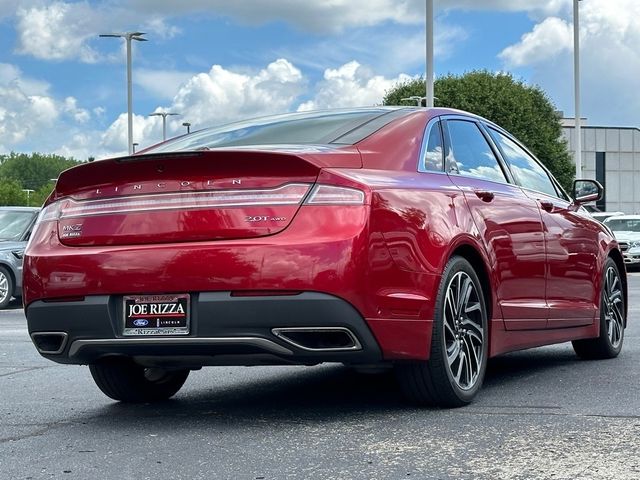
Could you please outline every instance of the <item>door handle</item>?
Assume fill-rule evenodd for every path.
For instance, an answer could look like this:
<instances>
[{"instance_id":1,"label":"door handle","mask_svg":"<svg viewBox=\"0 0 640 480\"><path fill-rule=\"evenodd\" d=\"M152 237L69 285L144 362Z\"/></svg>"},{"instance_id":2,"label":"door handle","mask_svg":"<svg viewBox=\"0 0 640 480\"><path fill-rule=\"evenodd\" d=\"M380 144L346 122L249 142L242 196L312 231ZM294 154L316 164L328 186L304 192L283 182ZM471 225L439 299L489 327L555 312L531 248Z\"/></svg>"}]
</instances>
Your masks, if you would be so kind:
<instances>
[{"instance_id":1,"label":"door handle","mask_svg":"<svg viewBox=\"0 0 640 480\"><path fill-rule=\"evenodd\" d=\"M493 192L484 190L474 190L474 192L478 198L485 202L490 202L494 199L495 195Z\"/></svg>"},{"instance_id":2,"label":"door handle","mask_svg":"<svg viewBox=\"0 0 640 480\"><path fill-rule=\"evenodd\" d=\"M544 200L538 200L540 205L542 209L548 212L552 212L554 208L554 204L550 201Z\"/></svg>"}]
</instances>

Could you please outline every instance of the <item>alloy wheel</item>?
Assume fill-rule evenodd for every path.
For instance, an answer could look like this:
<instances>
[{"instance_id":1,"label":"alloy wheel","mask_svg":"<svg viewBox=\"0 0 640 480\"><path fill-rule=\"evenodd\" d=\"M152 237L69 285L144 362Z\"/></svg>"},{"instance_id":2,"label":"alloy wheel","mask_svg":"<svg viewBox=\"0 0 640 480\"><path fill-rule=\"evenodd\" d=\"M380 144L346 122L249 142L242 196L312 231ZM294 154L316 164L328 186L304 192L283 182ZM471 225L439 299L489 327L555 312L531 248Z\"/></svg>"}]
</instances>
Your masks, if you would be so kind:
<instances>
[{"instance_id":1,"label":"alloy wheel","mask_svg":"<svg viewBox=\"0 0 640 480\"><path fill-rule=\"evenodd\" d=\"M602 300L606 325L607 334L612 347L616 348L621 344L624 326L624 306L621 281L618 272L610 265L606 271L604 280L605 284L602 293Z\"/></svg>"},{"instance_id":2,"label":"alloy wheel","mask_svg":"<svg viewBox=\"0 0 640 480\"><path fill-rule=\"evenodd\" d=\"M466 390L473 388L477 381L483 365L485 342L485 334L483 324L483 315L478 292L470 276L465 271L459 271L453 277L447 286L444 309L444 338L448 367L452 378L461 389Z\"/></svg>"},{"instance_id":3,"label":"alloy wheel","mask_svg":"<svg viewBox=\"0 0 640 480\"><path fill-rule=\"evenodd\" d=\"M0 303L4 302L7 297L7 295L10 295L9 290L9 282L6 275L4 273L0 271Z\"/></svg>"}]
</instances>

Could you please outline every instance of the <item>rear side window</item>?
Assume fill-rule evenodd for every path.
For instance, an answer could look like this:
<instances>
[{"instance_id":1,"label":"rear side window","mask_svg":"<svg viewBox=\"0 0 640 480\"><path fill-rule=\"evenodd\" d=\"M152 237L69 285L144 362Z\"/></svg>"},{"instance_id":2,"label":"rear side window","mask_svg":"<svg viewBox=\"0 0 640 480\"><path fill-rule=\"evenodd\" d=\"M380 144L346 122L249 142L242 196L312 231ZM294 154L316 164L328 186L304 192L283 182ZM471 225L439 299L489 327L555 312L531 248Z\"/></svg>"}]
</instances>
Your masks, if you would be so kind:
<instances>
[{"instance_id":1,"label":"rear side window","mask_svg":"<svg viewBox=\"0 0 640 480\"><path fill-rule=\"evenodd\" d=\"M440 126L440 122L434 122L427 133L426 143L421 161L420 170L427 172L431 171L442 172L443 168L444 155L443 154L443 143L442 134Z\"/></svg>"},{"instance_id":2,"label":"rear side window","mask_svg":"<svg viewBox=\"0 0 640 480\"><path fill-rule=\"evenodd\" d=\"M509 164L513 175L517 183L525 188L557 197L558 193L551 179L545 170L521 147L508 137L491 128L488 128L489 133L501 150L505 159Z\"/></svg>"},{"instance_id":3,"label":"rear side window","mask_svg":"<svg viewBox=\"0 0 640 480\"><path fill-rule=\"evenodd\" d=\"M474 122L459 120L448 120L446 124L450 139L450 149L447 159L447 172L494 181L506 183L507 179L496 157L481 131Z\"/></svg>"}]
</instances>

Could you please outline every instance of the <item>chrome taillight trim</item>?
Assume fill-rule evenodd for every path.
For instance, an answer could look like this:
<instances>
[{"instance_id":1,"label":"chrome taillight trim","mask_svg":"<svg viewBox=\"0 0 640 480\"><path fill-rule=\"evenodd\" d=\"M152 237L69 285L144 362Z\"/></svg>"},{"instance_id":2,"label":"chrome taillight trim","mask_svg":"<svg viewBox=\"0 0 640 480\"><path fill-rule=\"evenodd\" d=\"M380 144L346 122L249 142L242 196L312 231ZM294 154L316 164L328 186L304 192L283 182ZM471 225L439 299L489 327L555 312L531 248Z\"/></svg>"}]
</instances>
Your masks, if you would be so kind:
<instances>
[{"instance_id":1,"label":"chrome taillight trim","mask_svg":"<svg viewBox=\"0 0 640 480\"><path fill-rule=\"evenodd\" d=\"M80 201L69 198L63 199L47 207L48 211L41 215L40 222L101 215L166 210L177 210L226 207L261 206L300 205L309 192L311 184L291 183L276 188L264 189L229 190L177 192Z\"/></svg>"},{"instance_id":2,"label":"chrome taillight trim","mask_svg":"<svg viewBox=\"0 0 640 480\"><path fill-rule=\"evenodd\" d=\"M365 202L365 193L362 191L355 188L322 184L316 184L305 203L305 204L314 205L363 205Z\"/></svg>"}]
</instances>

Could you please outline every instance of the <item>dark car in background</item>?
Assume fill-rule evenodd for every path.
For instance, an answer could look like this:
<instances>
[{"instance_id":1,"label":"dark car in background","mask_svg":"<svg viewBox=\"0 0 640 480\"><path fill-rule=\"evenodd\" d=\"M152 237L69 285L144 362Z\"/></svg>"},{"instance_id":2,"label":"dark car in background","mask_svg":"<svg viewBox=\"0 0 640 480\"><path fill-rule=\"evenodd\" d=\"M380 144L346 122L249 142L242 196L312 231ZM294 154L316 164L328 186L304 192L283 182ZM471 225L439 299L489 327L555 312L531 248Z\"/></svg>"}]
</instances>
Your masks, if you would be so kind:
<instances>
[{"instance_id":1,"label":"dark car in background","mask_svg":"<svg viewBox=\"0 0 640 480\"><path fill-rule=\"evenodd\" d=\"M23 256L25 248L40 209L29 207L0 207L0 309L6 308L12 297L21 297Z\"/></svg>"}]
</instances>

